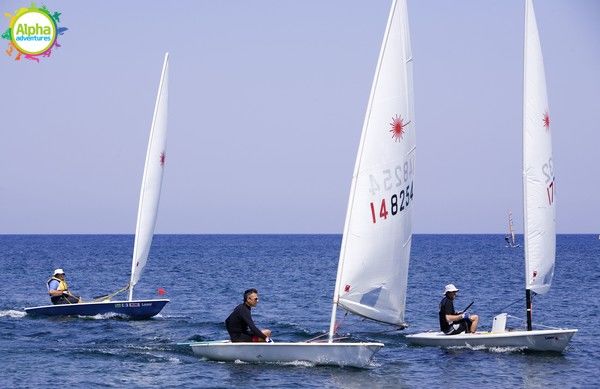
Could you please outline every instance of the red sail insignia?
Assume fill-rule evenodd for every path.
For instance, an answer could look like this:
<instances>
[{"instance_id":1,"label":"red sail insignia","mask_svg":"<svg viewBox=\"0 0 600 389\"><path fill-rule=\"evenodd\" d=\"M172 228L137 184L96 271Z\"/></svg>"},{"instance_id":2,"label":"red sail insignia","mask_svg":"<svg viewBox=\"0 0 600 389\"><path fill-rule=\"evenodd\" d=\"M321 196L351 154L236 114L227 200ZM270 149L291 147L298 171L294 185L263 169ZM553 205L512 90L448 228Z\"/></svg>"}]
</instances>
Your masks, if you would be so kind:
<instances>
[{"instance_id":1,"label":"red sail insignia","mask_svg":"<svg viewBox=\"0 0 600 389\"><path fill-rule=\"evenodd\" d=\"M409 121L405 123L404 124L404 119L400 116L396 115L392 120L390 124L392 128L388 131L392 133L392 137L395 141L399 141L401 139L405 132L405 127L411 122Z\"/></svg>"},{"instance_id":2,"label":"red sail insignia","mask_svg":"<svg viewBox=\"0 0 600 389\"><path fill-rule=\"evenodd\" d=\"M544 113L543 120L543 124L547 132L550 128L550 120L549 113L547 111Z\"/></svg>"}]
</instances>

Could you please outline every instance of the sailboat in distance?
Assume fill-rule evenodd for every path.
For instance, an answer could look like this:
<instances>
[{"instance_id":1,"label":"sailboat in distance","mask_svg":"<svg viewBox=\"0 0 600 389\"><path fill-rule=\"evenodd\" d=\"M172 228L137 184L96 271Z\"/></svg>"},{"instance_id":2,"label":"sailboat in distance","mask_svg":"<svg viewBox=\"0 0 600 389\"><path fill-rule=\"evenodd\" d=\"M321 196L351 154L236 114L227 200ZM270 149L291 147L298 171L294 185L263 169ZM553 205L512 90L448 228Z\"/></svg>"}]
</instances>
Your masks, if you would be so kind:
<instances>
[{"instance_id":1,"label":"sailboat in distance","mask_svg":"<svg viewBox=\"0 0 600 389\"><path fill-rule=\"evenodd\" d=\"M47 316L64 316L68 315L83 316L111 313L127 316L134 319L146 319L158 314L169 301L168 299L133 300L133 289L139 280L147 260L154 232L157 216L164 168L166 160L166 145L168 102L168 53L166 53L164 60L149 139L140 195L130 282L126 287L108 295L96 297L92 301L74 304L53 305L25 308L26 313L30 315ZM114 296L129 289L129 300L117 301L111 300Z\"/></svg>"},{"instance_id":2,"label":"sailboat in distance","mask_svg":"<svg viewBox=\"0 0 600 389\"><path fill-rule=\"evenodd\" d=\"M533 330L532 323L532 296L549 292L554 273L556 240L554 178L550 124L543 59L532 0L526 0L525 11L523 125L523 180L525 281L527 330L506 330L507 313L498 314L494 319L491 332L479 332L471 334L446 335L440 332L427 332L406 336L409 342L418 345L452 347L459 346L514 347L537 351L563 351L577 329L555 329Z\"/></svg>"},{"instance_id":3,"label":"sailboat in distance","mask_svg":"<svg viewBox=\"0 0 600 389\"><path fill-rule=\"evenodd\" d=\"M507 247L515 248L516 247L520 247L520 246L516 241L513 225L512 213L509 209L508 216L508 233L505 237L505 239Z\"/></svg>"},{"instance_id":4,"label":"sailboat in distance","mask_svg":"<svg viewBox=\"0 0 600 389\"><path fill-rule=\"evenodd\" d=\"M381 343L343 342L335 336L337 307L366 318L400 327L404 325L404 312L409 258L412 235L411 214L414 195L415 141L412 88L412 57L409 36L406 0L399 0L392 3L363 126L351 187L334 292L328 339L320 341L261 343L232 343L228 341L188 343L195 354L211 360L257 362L282 362L305 361L313 364L364 367L368 365L376 352L385 345Z\"/></svg>"}]
</instances>

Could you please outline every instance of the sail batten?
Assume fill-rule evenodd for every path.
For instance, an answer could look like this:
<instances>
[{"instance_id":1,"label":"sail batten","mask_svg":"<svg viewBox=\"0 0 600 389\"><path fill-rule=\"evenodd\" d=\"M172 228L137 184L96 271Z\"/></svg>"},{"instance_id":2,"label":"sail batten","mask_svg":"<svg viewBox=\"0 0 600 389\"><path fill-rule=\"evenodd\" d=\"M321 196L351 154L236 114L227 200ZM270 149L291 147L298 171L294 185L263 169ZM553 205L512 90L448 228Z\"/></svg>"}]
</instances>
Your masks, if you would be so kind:
<instances>
[{"instance_id":1,"label":"sail batten","mask_svg":"<svg viewBox=\"0 0 600 389\"><path fill-rule=\"evenodd\" d=\"M157 218L164 167L166 162L167 111L168 107L168 52L165 56L154 112L148 144L141 188L132 261L129 296L129 300L133 300L133 288L137 283L146 264L152 241Z\"/></svg>"},{"instance_id":2,"label":"sail batten","mask_svg":"<svg viewBox=\"0 0 600 389\"><path fill-rule=\"evenodd\" d=\"M413 109L412 72L413 60L410 45L406 0L393 1L366 112L351 187L333 301L346 310L373 320L398 325L403 325L412 231L411 215L414 196L415 144L415 126ZM332 313L332 329L335 312L335 307Z\"/></svg>"},{"instance_id":3,"label":"sail batten","mask_svg":"<svg viewBox=\"0 0 600 389\"><path fill-rule=\"evenodd\" d=\"M523 174L524 224L526 288L538 294L546 293L550 288L554 270L556 241L555 212L555 187L554 166L552 154L552 139L543 58L537 25L532 0L526 0L526 6L524 56L523 139Z\"/></svg>"}]
</instances>

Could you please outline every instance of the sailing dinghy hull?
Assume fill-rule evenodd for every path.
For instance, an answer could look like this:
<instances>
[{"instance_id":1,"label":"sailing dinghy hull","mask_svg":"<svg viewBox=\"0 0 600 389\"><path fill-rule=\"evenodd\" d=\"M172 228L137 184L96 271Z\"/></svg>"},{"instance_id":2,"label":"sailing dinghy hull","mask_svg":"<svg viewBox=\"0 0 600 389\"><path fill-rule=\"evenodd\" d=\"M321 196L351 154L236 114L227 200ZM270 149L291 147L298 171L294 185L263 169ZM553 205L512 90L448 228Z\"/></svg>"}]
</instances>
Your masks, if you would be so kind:
<instances>
[{"instance_id":1,"label":"sailing dinghy hull","mask_svg":"<svg viewBox=\"0 0 600 389\"><path fill-rule=\"evenodd\" d=\"M572 337L577 331L576 329L554 329L550 330L535 330L529 331L521 330L496 333L488 332L478 332L474 334L470 334L446 335L441 332L426 332L409 335L405 337L411 345L434 346L446 348L451 347L480 347L491 348L506 347L524 349L532 351L547 351L562 352L569 342Z\"/></svg>"},{"instance_id":2,"label":"sailing dinghy hull","mask_svg":"<svg viewBox=\"0 0 600 389\"><path fill-rule=\"evenodd\" d=\"M195 354L209 360L233 362L238 361L253 363L282 363L305 362L316 365L348 366L361 368L368 367L374 355L385 344L379 343L314 343L298 342L264 343L233 343L229 341L212 341L210 342L196 342L184 344L190 346Z\"/></svg>"},{"instance_id":3,"label":"sailing dinghy hull","mask_svg":"<svg viewBox=\"0 0 600 389\"><path fill-rule=\"evenodd\" d=\"M169 301L168 299L154 299L150 300L119 301L101 302L96 302L73 304L69 304L53 305L25 308L25 312L29 315L36 316L92 316L104 314L111 314L123 315L138 320L150 318L158 314Z\"/></svg>"}]
</instances>

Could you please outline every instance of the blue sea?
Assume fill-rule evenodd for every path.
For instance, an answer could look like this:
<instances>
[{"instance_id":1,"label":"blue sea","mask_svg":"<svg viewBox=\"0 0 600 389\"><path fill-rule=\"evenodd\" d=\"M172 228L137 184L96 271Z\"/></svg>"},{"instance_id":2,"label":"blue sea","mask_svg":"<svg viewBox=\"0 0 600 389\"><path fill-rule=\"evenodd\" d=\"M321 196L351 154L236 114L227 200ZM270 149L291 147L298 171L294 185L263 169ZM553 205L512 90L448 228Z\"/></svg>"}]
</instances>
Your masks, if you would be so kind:
<instances>
[{"instance_id":1,"label":"blue sea","mask_svg":"<svg viewBox=\"0 0 600 389\"><path fill-rule=\"evenodd\" d=\"M304 388L419 387L469 388L484 387L597 387L600 383L600 326L598 300L600 293L600 240L594 235L562 235L557 237L557 263L552 291L534 299L534 323L580 329L564 353L528 353L514 349L477 350L466 348L449 349L408 346L404 335L437 327L437 308L445 284L452 282L461 289L455 304L458 310L475 301L471 311L480 315L482 329L490 328L493 315L503 310L518 318L524 318L524 277L523 248L506 248L502 235L416 235L413 239L405 320L411 326L402 332L352 316L338 316L342 322L339 332L353 340L380 341L386 344L367 369L310 366L306 363L261 365L205 361L194 356L189 348L176 345L180 342L226 338L223 320L241 300L242 291L253 286L260 291L260 302L253 316L260 327L272 329L274 341L306 340L324 333L328 327L341 235L156 235L148 264L135 292L135 298L155 298L160 287L171 301L158 317L142 322L107 315L90 318L34 318L24 315L23 307L49 304L45 283L54 268L64 268L72 291L89 298L119 289L128 283L133 237L126 235L0 235L0 273L4 275L0 303L0 350L3 360L0 378L1 387L171 387L300 387ZM522 320L512 318L508 327L522 327Z\"/></svg>"}]
</instances>

